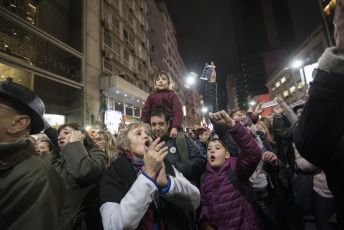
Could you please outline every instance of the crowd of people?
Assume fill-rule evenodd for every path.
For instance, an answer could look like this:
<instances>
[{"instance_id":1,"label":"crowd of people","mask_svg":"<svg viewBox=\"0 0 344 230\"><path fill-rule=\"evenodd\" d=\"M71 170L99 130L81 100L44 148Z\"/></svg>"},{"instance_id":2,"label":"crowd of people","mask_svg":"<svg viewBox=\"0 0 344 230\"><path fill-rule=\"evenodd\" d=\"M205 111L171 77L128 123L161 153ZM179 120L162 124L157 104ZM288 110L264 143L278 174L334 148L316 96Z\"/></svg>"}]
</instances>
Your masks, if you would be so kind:
<instances>
[{"instance_id":1,"label":"crowd of people","mask_svg":"<svg viewBox=\"0 0 344 230\"><path fill-rule=\"evenodd\" d=\"M199 127L183 132L181 104L177 95L171 88L172 82L168 73L160 71L154 78L155 90L148 98L142 112L141 123L121 124L119 133L115 136L107 130L101 130L92 136L81 125L74 123L67 123L54 130L43 117L45 107L43 102L35 93L20 85L12 82L0 81L0 227L7 230L28 229L94 230L103 229L238 229L246 230L309 229L309 222L313 223L314 229L325 230L344 229L344 187L342 182L344 162L343 139L344 135L344 109L338 102L342 102L344 97L341 87L344 81L344 0L338 1L334 23L336 30L335 36L337 46L327 49L319 61L319 67L314 74L314 81L310 83L308 102L292 108L284 102L280 95L276 95L277 105L273 106L273 113L262 116L264 110L260 102L254 109L244 110L232 108L227 111L218 111L216 73L211 61L212 73L206 85L205 101L214 109L208 115L214 129Z\"/></svg>"}]
</instances>

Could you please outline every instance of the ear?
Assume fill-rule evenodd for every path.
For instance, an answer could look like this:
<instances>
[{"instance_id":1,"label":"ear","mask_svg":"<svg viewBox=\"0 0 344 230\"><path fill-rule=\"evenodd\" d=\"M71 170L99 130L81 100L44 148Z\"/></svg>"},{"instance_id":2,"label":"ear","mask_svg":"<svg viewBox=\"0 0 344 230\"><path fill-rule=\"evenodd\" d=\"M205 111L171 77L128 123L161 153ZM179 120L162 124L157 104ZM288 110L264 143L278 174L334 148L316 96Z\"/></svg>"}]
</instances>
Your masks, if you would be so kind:
<instances>
[{"instance_id":1,"label":"ear","mask_svg":"<svg viewBox=\"0 0 344 230\"><path fill-rule=\"evenodd\" d=\"M230 157L230 153L228 152L226 152L225 155L225 159L228 159Z\"/></svg>"},{"instance_id":2,"label":"ear","mask_svg":"<svg viewBox=\"0 0 344 230\"><path fill-rule=\"evenodd\" d=\"M26 130L27 128L30 124L31 120L29 116L25 115L18 115L14 117L10 126L8 129L8 132L12 134L18 133Z\"/></svg>"}]
</instances>

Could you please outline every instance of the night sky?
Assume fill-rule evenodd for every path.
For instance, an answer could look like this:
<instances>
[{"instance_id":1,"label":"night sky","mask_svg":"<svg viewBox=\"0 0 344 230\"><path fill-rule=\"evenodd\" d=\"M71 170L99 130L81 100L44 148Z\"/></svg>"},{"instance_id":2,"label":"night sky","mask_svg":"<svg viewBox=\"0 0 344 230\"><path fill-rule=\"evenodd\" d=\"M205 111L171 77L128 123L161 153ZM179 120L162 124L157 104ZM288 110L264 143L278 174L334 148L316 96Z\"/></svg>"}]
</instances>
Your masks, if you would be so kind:
<instances>
[{"instance_id":1,"label":"night sky","mask_svg":"<svg viewBox=\"0 0 344 230\"><path fill-rule=\"evenodd\" d=\"M177 41L179 51L186 67L189 72L195 72L200 76L206 61L209 65L212 60L216 66L219 100L219 105L220 109L226 109L226 98L225 79L227 75L232 72L237 72L231 68L231 64L235 59L232 51L234 44L233 28L230 15L230 0L224 0L165 0L165 2L177 33ZM200 93L204 93L206 80L197 80L197 88Z\"/></svg>"}]
</instances>

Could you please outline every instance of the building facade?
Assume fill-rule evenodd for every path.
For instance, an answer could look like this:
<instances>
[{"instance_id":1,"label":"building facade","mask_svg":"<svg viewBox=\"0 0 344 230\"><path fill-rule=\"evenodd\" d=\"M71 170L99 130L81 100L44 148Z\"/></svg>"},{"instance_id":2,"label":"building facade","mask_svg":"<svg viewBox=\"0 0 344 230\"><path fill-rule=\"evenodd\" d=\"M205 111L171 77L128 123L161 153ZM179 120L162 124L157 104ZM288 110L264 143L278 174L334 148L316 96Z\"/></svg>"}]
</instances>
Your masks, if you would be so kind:
<instances>
[{"instance_id":1,"label":"building facade","mask_svg":"<svg viewBox=\"0 0 344 230\"><path fill-rule=\"evenodd\" d=\"M268 78L266 85L269 91L270 98L274 99L277 94L281 94L281 95L286 103L292 106L302 102L305 98L305 90L304 85L312 80L312 71L318 66L317 61L325 49L329 46L325 31L321 25L320 25L287 59L286 63Z\"/></svg>"},{"instance_id":2,"label":"building facade","mask_svg":"<svg viewBox=\"0 0 344 230\"><path fill-rule=\"evenodd\" d=\"M24 85L37 93L42 99L46 106L47 120L51 122L51 125L55 125L61 122L77 122L83 124L85 107L84 100L86 96L85 84L86 80L85 75L84 17L83 10L85 6L82 0L68 1L56 1L52 0L42 1L31 0L27 1L21 0L15 1L5 0L0 2L0 81L9 80Z\"/></svg>"}]
</instances>

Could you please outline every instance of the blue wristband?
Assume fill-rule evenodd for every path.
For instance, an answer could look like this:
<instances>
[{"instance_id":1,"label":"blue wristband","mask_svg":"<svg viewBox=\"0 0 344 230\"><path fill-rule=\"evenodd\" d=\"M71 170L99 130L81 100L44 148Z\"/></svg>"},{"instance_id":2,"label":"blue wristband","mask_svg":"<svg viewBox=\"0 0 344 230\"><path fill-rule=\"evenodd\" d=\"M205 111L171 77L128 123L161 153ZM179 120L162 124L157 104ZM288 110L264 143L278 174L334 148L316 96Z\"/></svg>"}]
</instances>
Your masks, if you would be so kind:
<instances>
[{"instance_id":1,"label":"blue wristband","mask_svg":"<svg viewBox=\"0 0 344 230\"><path fill-rule=\"evenodd\" d=\"M154 181L156 180L154 180L150 177L144 172L142 172L142 174L155 184L158 189L159 189L159 187L157 183Z\"/></svg>"},{"instance_id":2,"label":"blue wristband","mask_svg":"<svg viewBox=\"0 0 344 230\"><path fill-rule=\"evenodd\" d=\"M167 187L164 188L160 190L159 189L159 193L164 194L168 192L171 186L171 181L170 177L167 177L168 181L168 183Z\"/></svg>"}]
</instances>

